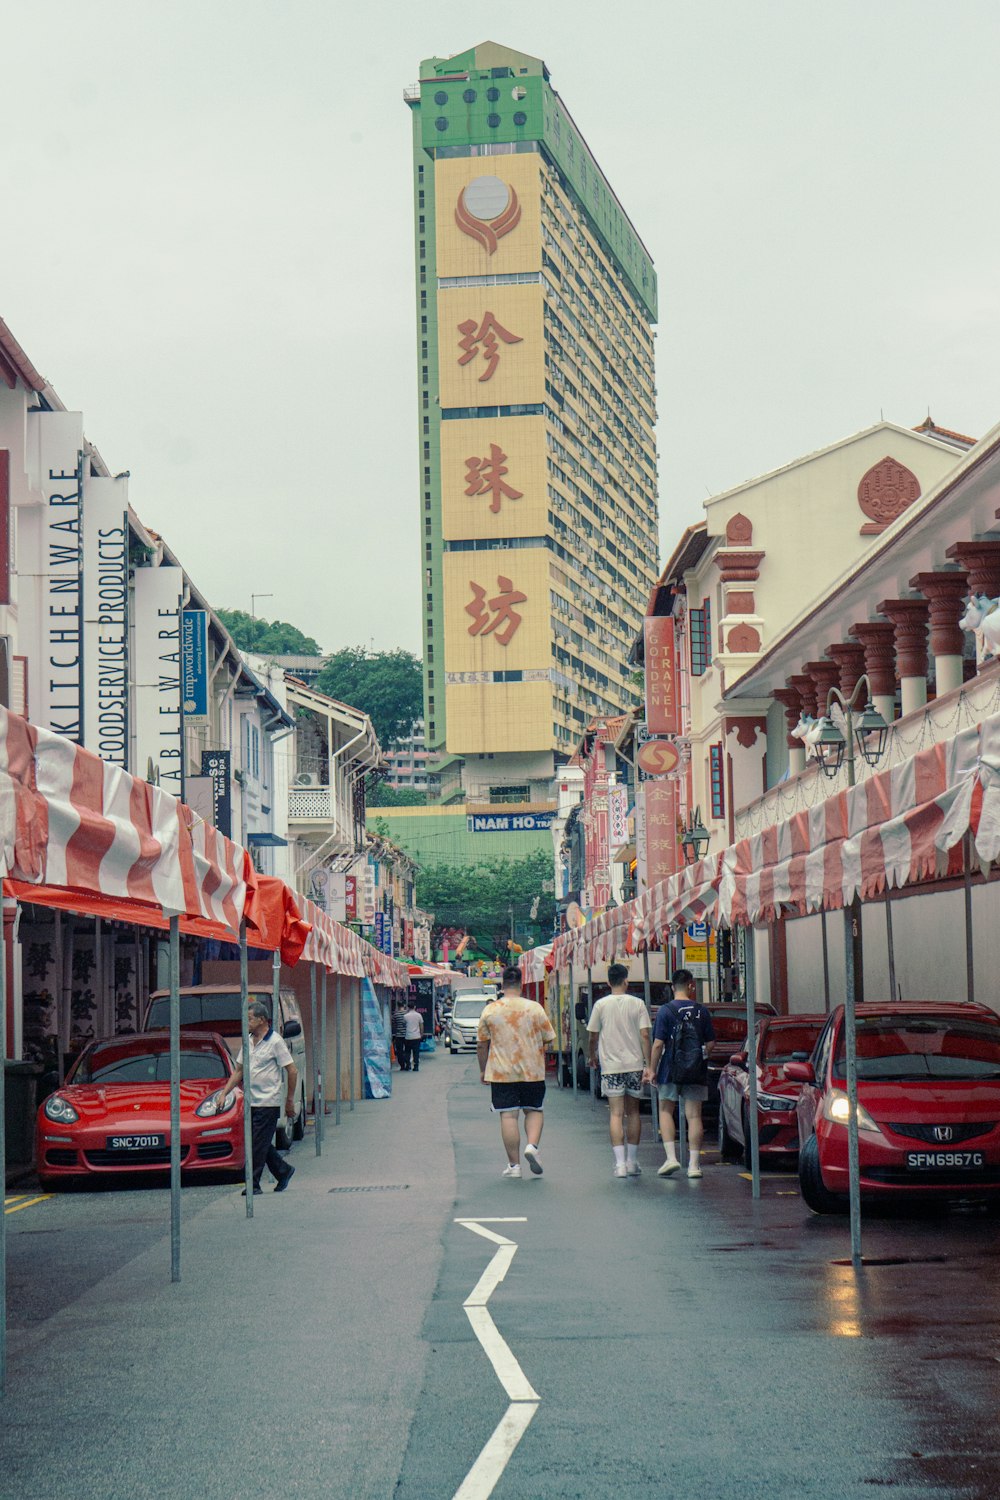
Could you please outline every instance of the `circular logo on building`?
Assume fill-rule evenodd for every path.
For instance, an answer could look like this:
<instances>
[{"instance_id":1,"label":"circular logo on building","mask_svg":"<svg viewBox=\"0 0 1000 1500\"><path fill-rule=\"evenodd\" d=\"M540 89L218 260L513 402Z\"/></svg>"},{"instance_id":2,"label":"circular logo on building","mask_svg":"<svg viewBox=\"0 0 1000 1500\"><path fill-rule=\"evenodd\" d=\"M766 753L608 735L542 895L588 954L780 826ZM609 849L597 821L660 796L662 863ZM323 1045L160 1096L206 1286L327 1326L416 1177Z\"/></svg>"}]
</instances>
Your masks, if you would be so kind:
<instances>
[{"instance_id":1,"label":"circular logo on building","mask_svg":"<svg viewBox=\"0 0 1000 1500\"><path fill-rule=\"evenodd\" d=\"M645 775L657 777L666 775L676 769L680 762L680 754L674 740L662 738L648 740L639 747L636 756L636 764Z\"/></svg>"},{"instance_id":2,"label":"circular logo on building","mask_svg":"<svg viewBox=\"0 0 1000 1500\"><path fill-rule=\"evenodd\" d=\"M460 191L455 211L455 221L460 230L481 245L490 256L495 252L500 238L512 231L520 221L521 208L514 188L494 175L475 177Z\"/></svg>"}]
</instances>

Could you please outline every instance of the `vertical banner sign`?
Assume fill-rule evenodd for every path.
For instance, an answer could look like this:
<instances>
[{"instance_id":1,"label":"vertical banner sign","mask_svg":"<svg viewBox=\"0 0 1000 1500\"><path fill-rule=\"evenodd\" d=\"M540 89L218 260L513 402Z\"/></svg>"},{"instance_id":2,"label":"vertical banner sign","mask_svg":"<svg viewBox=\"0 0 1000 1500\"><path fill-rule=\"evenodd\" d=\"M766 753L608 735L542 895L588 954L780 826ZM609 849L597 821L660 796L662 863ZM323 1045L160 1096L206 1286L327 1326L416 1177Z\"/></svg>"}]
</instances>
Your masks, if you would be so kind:
<instances>
[{"instance_id":1,"label":"vertical banner sign","mask_svg":"<svg viewBox=\"0 0 1000 1500\"><path fill-rule=\"evenodd\" d=\"M335 872L331 871L327 885L327 913L333 920L343 924L346 920L346 876L341 872Z\"/></svg>"},{"instance_id":2,"label":"vertical banner sign","mask_svg":"<svg viewBox=\"0 0 1000 1500\"><path fill-rule=\"evenodd\" d=\"M201 610L183 610L181 623L182 695L185 721L190 723L204 724L208 722L208 697L209 683L208 660L208 612Z\"/></svg>"},{"instance_id":3,"label":"vertical banner sign","mask_svg":"<svg viewBox=\"0 0 1000 1500\"><path fill-rule=\"evenodd\" d=\"M183 796L183 735L181 682L180 618L183 575L180 567L162 566L137 568L135 575L135 628L136 773L143 778L152 778L177 797Z\"/></svg>"},{"instance_id":4,"label":"vertical banner sign","mask_svg":"<svg viewBox=\"0 0 1000 1500\"><path fill-rule=\"evenodd\" d=\"M375 881L373 865L368 861L363 873L361 921L368 926L373 925L375 916Z\"/></svg>"},{"instance_id":5,"label":"vertical banner sign","mask_svg":"<svg viewBox=\"0 0 1000 1500\"><path fill-rule=\"evenodd\" d=\"M10 604L10 454L8 449L0 449L0 604Z\"/></svg>"},{"instance_id":6,"label":"vertical banner sign","mask_svg":"<svg viewBox=\"0 0 1000 1500\"><path fill-rule=\"evenodd\" d=\"M675 635L673 618L647 616L644 621L644 663L646 722L650 734L681 734L681 728L675 661Z\"/></svg>"},{"instance_id":7,"label":"vertical banner sign","mask_svg":"<svg viewBox=\"0 0 1000 1500\"><path fill-rule=\"evenodd\" d=\"M635 791L635 830L636 852L636 895L641 895L649 886L647 846L646 787L648 783L638 782Z\"/></svg>"},{"instance_id":8,"label":"vertical banner sign","mask_svg":"<svg viewBox=\"0 0 1000 1500\"><path fill-rule=\"evenodd\" d=\"M380 911L376 911L374 915L375 937L375 945L381 952L383 948L384 926L384 914Z\"/></svg>"},{"instance_id":9,"label":"vertical banner sign","mask_svg":"<svg viewBox=\"0 0 1000 1500\"><path fill-rule=\"evenodd\" d=\"M626 843L628 835L628 820L627 815L628 795L627 788L623 786L609 787L608 796L609 839L611 851L617 850Z\"/></svg>"},{"instance_id":10,"label":"vertical banner sign","mask_svg":"<svg viewBox=\"0 0 1000 1500\"><path fill-rule=\"evenodd\" d=\"M357 888L357 876L349 873L345 878L345 922L357 921L358 911Z\"/></svg>"},{"instance_id":11,"label":"vertical banner sign","mask_svg":"<svg viewBox=\"0 0 1000 1500\"><path fill-rule=\"evenodd\" d=\"M677 871L681 863L678 843L679 783L665 778L647 780L644 785L646 815L646 851L648 884L651 888Z\"/></svg>"},{"instance_id":12,"label":"vertical banner sign","mask_svg":"<svg viewBox=\"0 0 1000 1500\"><path fill-rule=\"evenodd\" d=\"M202 751L201 764L202 775L210 778L212 783L213 823L218 830L227 837L232 838L231 765L231 752L227 750Z\"/></svg>"},{"instance_id":13,"label":"vertical banner sign","mask_svg":"<svg viewBox=\"0 0 1000 1500\"><path fill-rule=\"evenodd\" d=\"M36 559L40 576L41 630L42 649L36 691L30 692L36 721L78 743L82 737L81 562L80 535L81 489L83 466L83 418L79 412L51 412L38 414L39 485L42 493L40 556Z\"/></svg>"},{"instance_id":14,"label":"vertical banner sign","mask_svg":"<svg viewBox=\"0 0 1000 1500\"><path fill-rule=\"evenodd\" d=\"M129 625L128 551L128 507L127 480L88 475L84 477L81 528L83 631L83 745L107 761L127 771L129 743L128 637Z\"/></svg>"}]
</instances>

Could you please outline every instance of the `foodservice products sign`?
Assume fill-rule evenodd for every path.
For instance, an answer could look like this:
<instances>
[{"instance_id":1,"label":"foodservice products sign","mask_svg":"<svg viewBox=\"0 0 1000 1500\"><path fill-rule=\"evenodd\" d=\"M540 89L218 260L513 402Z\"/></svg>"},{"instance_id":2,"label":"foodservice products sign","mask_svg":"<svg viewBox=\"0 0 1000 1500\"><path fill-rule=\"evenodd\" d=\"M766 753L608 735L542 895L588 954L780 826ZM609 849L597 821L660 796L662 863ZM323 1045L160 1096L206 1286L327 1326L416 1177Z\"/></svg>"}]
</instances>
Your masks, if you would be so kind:
<instances>
[{"instance_id":1,"label":"foodservice products sign","mask_svg":"<svg viewBox=\"0 0 1000 1500\"><path fill-rule=\"evenodd\" d=\"M129 599L128 576L128 502L127 479L88 475L84 477L81 526L83 678L83 745L105 760L127 771L129 759L128 668Z\"/></svg>"}]
</instances>

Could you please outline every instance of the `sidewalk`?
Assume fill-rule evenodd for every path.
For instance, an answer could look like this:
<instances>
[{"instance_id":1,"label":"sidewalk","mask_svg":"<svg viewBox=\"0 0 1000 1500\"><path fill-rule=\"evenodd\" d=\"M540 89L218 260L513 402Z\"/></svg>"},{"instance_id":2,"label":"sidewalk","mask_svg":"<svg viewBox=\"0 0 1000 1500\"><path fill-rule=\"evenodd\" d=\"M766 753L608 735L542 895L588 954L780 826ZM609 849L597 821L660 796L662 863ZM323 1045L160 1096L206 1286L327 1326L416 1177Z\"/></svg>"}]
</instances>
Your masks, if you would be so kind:
<instances>
[{"instance_id":1,"label":"sidewalk","mask_svg":"<svg viewBox=\"0 0 1000 1500\"><path fill-rule=\"evenodd\" d=\"M428 1350L419 1333L440 1269L442 1231L454 1198L454 1167L445 1098L450 1076L440 1056L425 1059L418 1078L394 1073L392 1100L361 1102L336 1128L329 1116L323 1156L317 1161L311 1131L291 1156L297 1173L286 1195L256 1197L252 1223L236 1186L184 1221L181 1284L169 1283L169 1205L164 1193L164 1239L37 1325L11 1329L0 1457L0 1492L24 1499L178 1500L189 1495L211 1500L270 1494L305 1500L382 1500L393 1492L424 1377ZM393 1191L335 1191L389 1186Z\"/></svg>"}]
</instances>

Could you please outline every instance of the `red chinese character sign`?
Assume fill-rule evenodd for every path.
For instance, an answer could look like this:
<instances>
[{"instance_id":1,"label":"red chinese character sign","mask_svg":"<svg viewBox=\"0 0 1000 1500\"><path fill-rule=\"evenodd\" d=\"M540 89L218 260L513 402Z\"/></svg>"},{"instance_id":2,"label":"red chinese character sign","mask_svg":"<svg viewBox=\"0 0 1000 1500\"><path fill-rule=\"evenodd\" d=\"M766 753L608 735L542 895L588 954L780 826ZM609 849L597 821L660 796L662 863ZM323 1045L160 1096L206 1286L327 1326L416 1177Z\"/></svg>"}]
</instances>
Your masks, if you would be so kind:
<instances>
[{"instance_id":1,"label":"red chinese character sign","mask_svg":"<svg viewBox=\"0 0 1000 1500\"><path fill-rule=\"evenodd\" d=\"M468 634L475 637L493 634L497 643L504 647L508 645L522 622L522 616L514 609L515 605L527 602L527 595L515 589L510 579L501 575L497 579L498 594L494 598L486 600L487 590L475 582L470 580L473 597L471 602L465 606L465 612L471 616L473 622L468 629Z\"/></svg>"},{"instance_id":2,"label":"red chinese character sign","mask_svg":"<svg viewBox=\"0 0 1000 1500\"><path fill-rule=\"evenodd\" d=\"M490 380L498 367L500 359L500 342L510 345L522 342L522 338L504 328L491 312L487 311L479 323L474 319L466 319L458 325L458 330L463 336L459 341L459 347L464 351L456 363L464 367L481 353L487 369L478 377L480 383Z\"/></svg>"},{"instance_id":3,"label":"red chinese character sign","mask_svg":"<svg viewBox=\"0 0 1000 1500\"><path fill-rule=\"evenodd\" d=\"M500 239L516 228L521 218L521 208L514 188L495 176L478 176L471 181L460 191L455 211L455 221L458 228L484 248L490 257L495 253Z\"/></svg>"},{"instance_id":4,"label":"red chinese character sign","mask_svg":"<svg viewBox=\"0 0 1000 1500\"><path fill-rule=\"evenodd\" d=\"M472 497L490 495L491 501L489 508L495 514L500 512L502 498L516 500L523 497L523 493L504 482L509 471L506 466L507 456L496 443L490 445L488 458L469 457L464 460L467 469L465 495Z\"/></svg>"},{"instance_id":5,"label":"red chinese character sign","mask_svg":"<svg viewBox=\"0 0 1000 1500\"><path fill-rule=\"evenodd\" d=\"M677 871L681 864L678 836L678 823L680 804L680 786L676 780L663 778L644 782L641 789L645 804L646 876L648 885L652 887Z\"/></svg>"},{"instance_id":6,"label":"red chinese character sign","mask_svg":"<svg viewBox=\"0 0 1000 1500\"><path fill-rule=\"evenodd\" d=\"M651 734L678 734L682 733L677 688L674 623L672 617L659 617L647 616L644 622L644 640L646 725Z\"/></svg>"}]
</instances>

